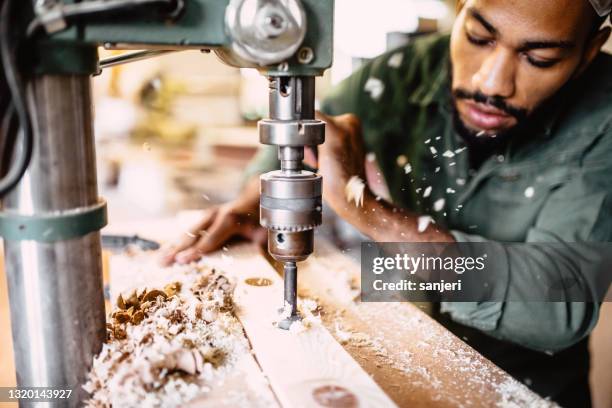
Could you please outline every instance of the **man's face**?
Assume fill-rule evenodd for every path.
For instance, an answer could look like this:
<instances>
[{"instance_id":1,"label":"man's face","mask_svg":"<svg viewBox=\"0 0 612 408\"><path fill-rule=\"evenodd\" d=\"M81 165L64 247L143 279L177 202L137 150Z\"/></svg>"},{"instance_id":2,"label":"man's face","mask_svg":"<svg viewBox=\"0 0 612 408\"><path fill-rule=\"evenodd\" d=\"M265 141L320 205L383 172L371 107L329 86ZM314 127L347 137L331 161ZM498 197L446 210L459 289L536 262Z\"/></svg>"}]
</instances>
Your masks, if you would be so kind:
<instances>
[{"instance_id":1,"label":"man's face","mask_svg":"<svg viewBox=\"0 0 612 408\"><path fill-rule=\"evenodd\" d=\"M520 124L541 105L550 98L577 73L583 64L585 53L585 48L593 28L593 16L586 0L466 0L454 25L451 41L452 85L456 111L461 124L472 134L480 136L493 136L506 133Z\"/></svg>"}]
</instances>

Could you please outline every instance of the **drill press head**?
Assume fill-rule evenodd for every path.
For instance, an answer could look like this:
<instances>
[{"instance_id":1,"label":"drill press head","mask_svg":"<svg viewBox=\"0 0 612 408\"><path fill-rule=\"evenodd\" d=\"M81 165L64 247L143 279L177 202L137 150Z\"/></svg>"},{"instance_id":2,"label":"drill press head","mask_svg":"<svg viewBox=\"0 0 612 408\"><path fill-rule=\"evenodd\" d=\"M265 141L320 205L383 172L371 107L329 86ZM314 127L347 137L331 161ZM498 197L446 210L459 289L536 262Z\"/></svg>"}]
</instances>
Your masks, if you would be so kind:
<instances>
[{"instance_id":1,"label":"drill press head","mask_svg":"<svg viewBox=\"0 0 612 408\"><path fill-rule=\"evenodd\" d=\"M332 51L333 1L275 0L230 0L225 19L228 33L233 46L215 51L226 63L242 67L255 66L270 78L270 91L269 96L270 118L259 122L260 141L264 144L277 146L281 170L261 176L260 224L268 229L268 250L272 257L284 263L285 277L285 304L291 306L291 321L296 320L297 262L305 260L313 251L314 228L321 224L321 199L322 181L319 175L303 170L304 148L315 148L324 141L324 123L315 119L314 110L315 77L331 65ZM289 324L279 326L288 328Z\"/></svg>"},{"instance_id":2,"label":"drill press head","mask_svg":"<svg viewBox=\"0 0 612 408\"><path fill-rule=\"evenodd\" d=\"M288 328L291 322L298 318L296 306L297 286L297 262L305 260L313 251L314 230L322 221L322 177L303 169L304 149L308 147L315 147L324 142L324 123L314 119L314 77L272 77L270 81L270 119L259 121L260 141L265 144L277 146L280 170L261 175L260 216L260 224L268 229L268 249L272 257L284 264L285 278L285 305L291 308L290 316L278 325L283 328Z\"/></svg>"}]
</instances>

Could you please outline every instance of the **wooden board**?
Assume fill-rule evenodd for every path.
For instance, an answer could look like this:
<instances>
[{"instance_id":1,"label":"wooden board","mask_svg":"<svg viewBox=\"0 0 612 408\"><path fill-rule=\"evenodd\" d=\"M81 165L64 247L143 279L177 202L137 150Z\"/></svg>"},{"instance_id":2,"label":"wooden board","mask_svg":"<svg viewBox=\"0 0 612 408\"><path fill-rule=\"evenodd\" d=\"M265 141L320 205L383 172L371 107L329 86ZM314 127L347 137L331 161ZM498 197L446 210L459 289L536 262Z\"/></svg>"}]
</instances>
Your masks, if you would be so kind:
<instances>
[{"instance_id":1,"label":"wooden board","mask_svg":"<svg viewBox=\"0 0 612 408\"><path fill-rule=\"evenodd\" d=\"M222 383L216 385L207 393L186 405L191 408L232 408L238 406L263 408L280 406L277 399L272 390L267 379L253 355L245 354L234 363L233 368L229 374L225 376ZM110 293L113 300L121 293L126 294L135 289L140 290L144 288L162 288L169 283L179 281L186 284L186 277L178 274L175 270L161 267L153 254L149 255L141 255L134 258L123 255L111 255L109 264L110 268Z\"/></svg>"},{"instance_id":2,"label":"wooden board","mask_svg":"<svg viewBox=\"0 0 612 408\"><path fill-rule=\"evenodd\" d=\"M257 247L249 244L242 244L206 257L204 262L223 271L235 280L234 301L237 307L236 313L244 327L258 365L264 373L258 372L248 360L256 361L250 356L246 356L233 383L223 383L223 395L250 384L240 384L240 379L265 376L271 386L275 396L283 407L395 407L394 403L376 383L344 349L322 325L315 325L300 333L293 333L278 329L273 325L279 318L279 311L283 301L283 282ZM181 278L168 269L157 267L153 261L130 266L131 261L128 257L119 255L111 258L111 291L113 299L120 293L143 287L159 287ZM218 406L216 398L207 397L191 405L199 407ZM270 284L266 286L253 286L246 283L249 278L267 279ZM252 389L248 394L255 404L261 390ZM259 381L261 386L266 387L266 383Z\"/></svg>"},{"instance_id":3,"label":"wooden board","mask_svg":"<svg viewBox=\"0 0 612 408\"><path fill-rule=\"evenodd\" d=\"M299 266L299 296L314 298L323 309L323 321L328 330L353 358L399 407L436 407L549 406L546 402L493 364L413 305L406 303L361 303L355 301L359 282L359 265L320 239L316 241L315 254ZM230 244L229 249L207 259L228 271L241 270L262 277L278 279L278 275L270 274L270 267L262 261L264 254L253 247L249 250L242 249L240 254L233 252L234 246ZM197 213L189 212L176 219L153 223L116 226L110 232L131 234L138 232L149 238L165 241L173 239L169 234L186 232L198 217ZM282 300L281 287L270 290L261 288L241 294L239 289L236 296L250 296L254 299L242 299L248 304L256 304L262 307L241 312L244 326L255 325L249 319L267 319L271 322ZM291 355L285 354L272 343L265 342L269 327L258 325L255 331L259 343L254 348L263 347L267 357L256 356L263 369L279 370L278 362L270 364L270 353L277 357L282 356L292 363ZM298 384L297 389L309 398L308 390L313 390L295 378L283 379L279 385L291 388L289 384ZM144 285L151 276L132 276ZM299 346L316 348L316 343L305 342ZM287 402L278 391L272 386L282 404ZM303 371L303 378L309 377L309 368ZM279 340L278 345L289 344ZM309 361L307 367L317 364ZM238 262L233 268L230 262Z\"/></svg>"},{"instance_id":4,"label":"wooden board","mask_svg":"<svg viewBox=\"0 0 612 408\"><path fill-rule=\"evenodd\" d=\"M206 257L205 261L225 271L237 281L234 299L239 308L237 314L243 325L254 350L257 360L270 381L271 386L284 407L393 407L395 404L329 333L322 325L315 325L298 334L276 328L274 323L279 320L279 310L282 306L283 298L283 284L282 280L262 255L258 248L249 244L231 247L227 252ZM252 286L246 283L249 279L254 280L267 279L270 285L266 286Z\"/></svg>"},{"instance_id":5,"label":"wooden board","mask_svg":"<svg viewBox=\"0 0 612 408\"><path fill-rule=\"evenodd\" d=\"M322 240L317 240L315 255L299 266L299 295L314 298L327 310L324 321L332 333L340 340L344 340L344 347L373 377L398 405L408 407L455 407L530 406L547 407L549 403L512 378L411 303L363 303L358 301L360 274L360 265Z\"/></svg>"}]
</instances>

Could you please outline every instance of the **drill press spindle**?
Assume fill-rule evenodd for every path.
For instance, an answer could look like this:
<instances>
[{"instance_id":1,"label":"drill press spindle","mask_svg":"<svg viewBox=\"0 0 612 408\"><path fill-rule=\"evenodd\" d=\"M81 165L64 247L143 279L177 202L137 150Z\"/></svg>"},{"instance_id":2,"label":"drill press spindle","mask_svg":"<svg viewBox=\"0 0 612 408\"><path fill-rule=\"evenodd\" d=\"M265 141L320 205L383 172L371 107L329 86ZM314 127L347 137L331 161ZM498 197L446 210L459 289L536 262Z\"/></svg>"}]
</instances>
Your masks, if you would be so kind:
<instances>
[{"instance_id":1,"label":"drill press spindle","mask_svg":"<svg viewBox=\"0 0 612 408\"><path fill-rule=\"evenodd\" d=\"M291 308L291 315L278 325L287 330L292 322L299 319L296 302L297 296L297 262L303 261L313 252L314 228L321 224L322 190L322 180L320 176L308 171L303 170L304 148L308 146L316 146L324 142L324 123L314 119L314 77L272 77L270 81L270 119L259 121L260 141L265 144L278 146L278 155L281 169L261 176L260 224L268 229L268 250L276 260L284 263L285 281L285 304Z\"/></svg>"}]
</instances>

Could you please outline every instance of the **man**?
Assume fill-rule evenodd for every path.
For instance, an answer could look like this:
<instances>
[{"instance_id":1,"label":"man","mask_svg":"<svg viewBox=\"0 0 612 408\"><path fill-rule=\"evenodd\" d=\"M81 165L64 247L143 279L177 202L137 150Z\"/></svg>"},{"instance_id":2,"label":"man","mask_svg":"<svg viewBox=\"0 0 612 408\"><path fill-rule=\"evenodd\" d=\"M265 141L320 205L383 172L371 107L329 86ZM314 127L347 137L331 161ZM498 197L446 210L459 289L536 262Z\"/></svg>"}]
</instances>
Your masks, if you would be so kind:
<instances>
[{"instance_id":1,"label":"man","mask_svg":"<svg viewBox=\"0 0 612 408\"><path fill-rule=\"evenodd\" d=\"M336 117L323 117L327 122L327 142L320 148L317 166L324 179L324 199L335 212L373 240L419 242L609 242L612 234L612 57L599 51L610 35L610 28L600 28L612 5L609 0L467 0L463 2L451 36L428 37L371 61L341 84L324 103L321 111ZM598 318L598 303L568 302L562 303L492 302L470 303L443 303L433 313L436 318L501 367L539 392L564 406L589 407L587 338ZM211 210L193 232L199 237L186 240L166 253L165 262L192 262L236 234L262 242L266 233L257 225L258 187L257 174L277 167L274 151L262 150L248 171L251 177L239 200ZM390 193L391 204L379 199L366 187L362 208L348 204L343 191L348 180L356 175L366 180L366 152L373 153ZM520 293L523 281L511 279L519 264L518 255L510 254L493 269L490 283L500 293ZM562 275L576 272L558 259L546 259L540 267ZM430 214L436 222L423 231L418 228L419 215Z\"/></svg>"}]
</instances>

